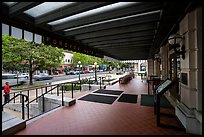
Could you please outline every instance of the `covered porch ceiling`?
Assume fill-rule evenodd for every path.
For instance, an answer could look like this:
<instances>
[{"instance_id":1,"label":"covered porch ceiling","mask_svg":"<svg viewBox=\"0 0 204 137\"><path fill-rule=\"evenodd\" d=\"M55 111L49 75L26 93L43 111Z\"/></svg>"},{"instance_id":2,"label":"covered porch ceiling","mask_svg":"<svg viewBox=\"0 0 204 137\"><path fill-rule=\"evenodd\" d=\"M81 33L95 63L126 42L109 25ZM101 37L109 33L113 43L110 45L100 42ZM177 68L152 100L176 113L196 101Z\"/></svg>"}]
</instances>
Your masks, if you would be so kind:
<instances>
[{"instance_id":1,"label":"covered porch ceiling","mask_svg":"<svg viewBox=\"0 0 204 137\"><path fill-rule=\"evenodd\" d=\"M151 58L158 52L160 47L167 41L168 37L172 32L177 31L179 21L184 17L186 13L197 5L197 1L172 1L162 2L2 2L2 13L3 23L11 25L43 35L48 34L77 43L77 45L88 47L101 54L120 60L138 60ZM67 47L63 47L64 49L68 49Z\"/></svg>"}]
</instances>

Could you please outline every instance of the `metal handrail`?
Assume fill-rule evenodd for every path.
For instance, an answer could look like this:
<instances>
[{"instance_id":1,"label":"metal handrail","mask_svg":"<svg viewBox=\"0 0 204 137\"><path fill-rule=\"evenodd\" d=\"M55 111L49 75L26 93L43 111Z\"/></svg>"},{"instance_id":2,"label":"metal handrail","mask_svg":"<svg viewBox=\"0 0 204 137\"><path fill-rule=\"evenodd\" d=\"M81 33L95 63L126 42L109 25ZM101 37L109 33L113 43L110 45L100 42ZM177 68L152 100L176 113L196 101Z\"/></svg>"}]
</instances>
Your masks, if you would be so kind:
<instances>
[{"instance_id":1,"label":"metal handrail","mask_svg":"<svg viewBox=\"0 0 204 137\"><path fill-rule=\"evenodd\" d=\"M47 91L34 99L30 101L26 104L28 116L28 120L29 118L29 104L34 101L41 97L43 97L43 101L42 99L43 103L42 101L43 109L42 110L44 114L45 110L44 105L44 95L50 93L52 91L54 90L52 89L59 88L57 87L62 86L62 106L64 106L64 94L63 96L64 92L64 87L63 89L64 85L65 84L71 83L72 85L72 99L73 97L73 87L77 85L75 84L80 84L80 82L76 81L72 82L68 82L66 83L60 84L56 84L56 86L48 91Z\"/></svg>"},{"instance_id":2,"label":"metal handrail","mask_svg":"<svg viewBox=\"0 0 204 137\"><path fill-rule=\"evenodd\" d=\"M14 93L14 97L9 100L8 102L12 101L10 100L15 100L16 97L20 95L22 95L24 97L24 96L26 97L26 101L27 101L29 102L25 105L27 108L28 120L29 118L29 104L41 97L43 96L44 99L44 95L51 92L52 91L57 88L61 86L62 86L62 106L64 105L64 101L63 97L64 97L63 93L64 91L64 87L63 89L64 84L68 84L70 83L72 85L72 99L73 97L73 92L74 88L73 87L74 87L78 84L80 84L81 87L81 81L77 81L79 80L75 81L58 84L49 85L37 87L32 88L19 91L17 91ZM28 95L22 94L22 92L26 92L33 89L37 89L50 87L51 85L51 88L48 92L46 88L46 92L41 94L40 96L36 96L36 98L30 101L28 101L29 99ZM21 98L23 106L22 104L22 117L24 120L24 112L25 112L23 108L24 108L24 99L25 98ZM6 104L3 104L2 107L2 112L3 110L3 106ZM15 95L16 93L20 93L16 95ZM53 89L52 86L55 86ZM89 81L90 83L90 78ZM44 111L44 108L43 109Z\"/></svg>"},{"instance_id":3,"label":"metal handrail","mask_svg":"<svg viewBox=\"0 0 204 137\"><path fill-rule=\"evenodd\" d=\"M25 107L24 102L27 102L29 100L28 96L20 93L16 95L3 104L2 105L2 112L3 110L4 105L5 105L11 101L12 100L19 96L23 97L22 98L22 119L25 119L25 113L24 108L25 110L24 105ZM26 99L27 100L24 100L24 96Z\"/></svg>"},{"instance_id":4,"label":"metal handrail","mask_svg":"<svg viewBox=\"0 0 204 137\"><path fill-rule=\"evenodd\" d=\"M57 86L44 93L37 97L32 100L26 104L26 106L30 103L36 100L38 99L36 98L39 98L50 92L54 89L58 87L58 84Z\"/></svg>"},{"instance_id":5,"label":"metal handrail","mask_svg":"<svg viewBox=\"0 0 204 137\"><path fill-rule=\"evenodd\" d=\"M58 87L60 85L58 85L56 86L48 91L47 91L39 96L38 96L34 99L30 101L28 101L28 103L26 104L28 117L29 120L29 104L34 101L43 96L43 113L44 111L44 95L50 92L54 89ZM63 94L63 93L62 92L62 94Z\"/></svg>"}]
</instances>

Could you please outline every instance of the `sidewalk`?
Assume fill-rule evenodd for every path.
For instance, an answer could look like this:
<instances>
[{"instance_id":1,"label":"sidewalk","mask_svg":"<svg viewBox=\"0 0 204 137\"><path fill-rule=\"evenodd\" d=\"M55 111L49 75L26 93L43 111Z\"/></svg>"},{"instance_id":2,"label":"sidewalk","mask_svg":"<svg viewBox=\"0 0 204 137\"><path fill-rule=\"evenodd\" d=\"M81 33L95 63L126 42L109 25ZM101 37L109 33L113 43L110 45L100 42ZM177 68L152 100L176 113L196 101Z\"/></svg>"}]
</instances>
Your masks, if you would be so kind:
<instances>
[{"instance_id":1,"label":"sidewalk","mask_svg":"<svg viewBox=\"0 0 204 137\"><path fill-rule=\"evenodd\" d=\"M22 110L21 109L19 106L19 110L16 109L16 111L12 110L17 107L15 105L14 107L11 101L11 104L7 105L5 108L6 112L8 112L15 115L16 116L20 118L21 118L21 112L18 112ZM78 90L74 90L73 98L79 99L78 98L80 97L93 91L94 90L84 90L82 91ZM97 75L97 77L110 75L111 77L109 78L119 80L119 78L127 74L127 73L122 74L124 75L109 74L105 74ZM74 79L65 80L56 82L53 82L49 85L53 85L69 82L78 81L78 78L72 78ZM29 100L34 100L32 99L36 98L36 90L34 89L35 90L30 90L29 95ZM67 97L71 98L72 96L72 95L71 91L68 91L64 92L64 97ZM38 96L39 96L46 91L44 90L46 89L42 89L38 91ZM54 89L51 93L51 94L55 94L57 93L57 89ZM19 98L15 100L16 102L17 104L20 100L20 98ZM86 76L88 77L81 77L84 78L90 78L90 76ZM48 87L47 90L50 90L51 88L52 87ZM26 90L25 93L22 93L27 95L27 94ZM10 92L14 92L16 91L12 91ZM59 93L61 92L60 90ZM2 101L4 100L3 98Z\"/></svg>"},{"instance_id":2,"label":"sidewalk","mask_svg":"<svg viewBox=\"0 0 204 137\"><path fill-rule=\"evenodd\" d=\"M129 84L125 85L120 85L117 83L113 85L107 87L107 90L120 90L125 91L122 93L131 94L138 94L137 103L132 103L120 102L116 99L113 104L109 105L109 104L98 103L87 101L80 100L76 100L76 104L70 107L62 107L51 113L34 121L27 123L26 129L22 130L14 135L189 135L185 131L181 131L172 129L157 127L156 122L156 118L154 114L154 108L150 106L145 106L141 105L141 94L147 94L148 92L147 83L141 82L141 77L135 77ZM175 118L163 116L161 120L163 124L171 124L177 126L178 124ZM167 109L163 109L161 110L167 112Z\"/></svg>"},{"instance_id":3,"label":"sidewalk","mask_svg":"<svg viewBox=\"0 0 204 137\"><path fill-rule=\"evenodd\" d=\"M55 82L51 82L50 85L60 84L68 82L74 82L79 80L79 78L75 78L71 79L65 80ZM109 74L103 74L97 75L97 77L110 75L111 77L109 78L114 78L118 79L123 76L127 74L127 73L122 74L124 75ZM81 77L81 79L93 77L91 76L84 76L86 77Z\"/></svg>"}]
</instances>

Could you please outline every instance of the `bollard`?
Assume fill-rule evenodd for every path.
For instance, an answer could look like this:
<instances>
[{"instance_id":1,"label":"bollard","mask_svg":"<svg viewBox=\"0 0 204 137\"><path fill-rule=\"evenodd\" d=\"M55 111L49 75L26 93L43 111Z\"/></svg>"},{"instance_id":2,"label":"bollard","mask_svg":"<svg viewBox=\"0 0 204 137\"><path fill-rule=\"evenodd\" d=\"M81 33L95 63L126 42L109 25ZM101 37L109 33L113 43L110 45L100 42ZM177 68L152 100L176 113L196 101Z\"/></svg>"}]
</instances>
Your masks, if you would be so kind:
<instances>
[{"instance_id":1,"label":"bollard","mask_svg":"<svg viewBox=\"0 0 204 137\"><path fill-rule=\"evenodd\" d=\"M72 99L73 97L73 82L72 84Z\"/></svg>"}]
</instances>

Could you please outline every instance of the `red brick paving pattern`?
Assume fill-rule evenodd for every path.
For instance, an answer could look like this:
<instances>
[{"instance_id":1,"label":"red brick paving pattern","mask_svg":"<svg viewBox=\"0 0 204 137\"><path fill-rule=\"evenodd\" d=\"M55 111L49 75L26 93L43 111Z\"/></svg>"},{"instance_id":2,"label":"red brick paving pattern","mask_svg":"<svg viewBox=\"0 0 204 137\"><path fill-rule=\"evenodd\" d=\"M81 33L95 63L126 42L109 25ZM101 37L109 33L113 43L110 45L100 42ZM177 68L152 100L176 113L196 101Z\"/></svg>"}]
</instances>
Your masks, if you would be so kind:
<instances>
[{"instance_id":1,"label":"red brick paving pattern","mask_svg":"<svg viewBox=\"0 0 204 137\"><path fill-rule=\"evenodd\" d=\"M157 127L156 124L156 115L154 115L154 111L153 107L143 106L140 105L140 94L144 94L147 93L147 84L139 79L134 79L127 85L121 86L117 83L111 87L107 87L107 89L123 90L125 94L126 93L138 94L137 104L126 103L120 102L115 101L112 105L85 101L76 100L76 104L70 107L63 107L54 112L51 113L46 116L28 124L26 128L15 135L187 135L186 131L181 131L172 129ZM170 123L177 124L176 119L166 117L162 117L161 122L165 124ZM164 109L163 111L170 111Z\"/></svg>"}]
</instances>

